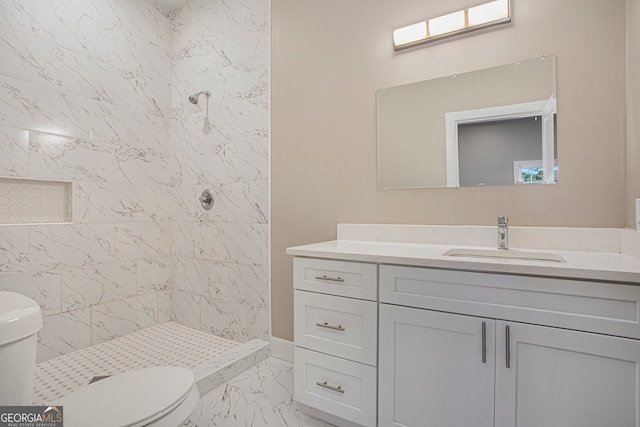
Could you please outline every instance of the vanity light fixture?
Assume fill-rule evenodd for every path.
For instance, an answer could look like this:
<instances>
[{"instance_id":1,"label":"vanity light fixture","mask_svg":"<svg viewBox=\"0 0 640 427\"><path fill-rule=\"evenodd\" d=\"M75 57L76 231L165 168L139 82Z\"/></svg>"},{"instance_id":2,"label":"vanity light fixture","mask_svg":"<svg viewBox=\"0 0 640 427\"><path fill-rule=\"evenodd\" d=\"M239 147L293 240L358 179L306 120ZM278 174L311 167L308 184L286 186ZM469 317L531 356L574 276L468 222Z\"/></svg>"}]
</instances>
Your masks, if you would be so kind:
<instances>
[{"instance_id":1,"label":"vanity light fixture","mask_svg":"<svg viewBox=\"0 0 640 427\"><path fill-rule=\"evenodd\" d=\"M395 30L393 34L394 50L400 50L458 35L511 22L511 9L510 0L497 0L421 22Z\"/></svg>"}]
</instances>

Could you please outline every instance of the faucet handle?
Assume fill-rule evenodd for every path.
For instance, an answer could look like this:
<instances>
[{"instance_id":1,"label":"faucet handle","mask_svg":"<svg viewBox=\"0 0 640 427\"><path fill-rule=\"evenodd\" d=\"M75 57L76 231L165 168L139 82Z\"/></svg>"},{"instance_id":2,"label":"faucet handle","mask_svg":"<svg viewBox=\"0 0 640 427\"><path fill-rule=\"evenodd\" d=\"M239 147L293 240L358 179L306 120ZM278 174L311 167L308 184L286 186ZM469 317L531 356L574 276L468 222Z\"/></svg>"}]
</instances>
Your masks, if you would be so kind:
<instances>
[{"instance_id":1,"label":"faucet handle","mask_svg":"<svg viewBox=\"0 0 640 427\"><path fill-rule=\"evenodd\" d=\"M507 225L508 223L508 216L498 216L498 225Z\"/></svg>"}]
</instances>

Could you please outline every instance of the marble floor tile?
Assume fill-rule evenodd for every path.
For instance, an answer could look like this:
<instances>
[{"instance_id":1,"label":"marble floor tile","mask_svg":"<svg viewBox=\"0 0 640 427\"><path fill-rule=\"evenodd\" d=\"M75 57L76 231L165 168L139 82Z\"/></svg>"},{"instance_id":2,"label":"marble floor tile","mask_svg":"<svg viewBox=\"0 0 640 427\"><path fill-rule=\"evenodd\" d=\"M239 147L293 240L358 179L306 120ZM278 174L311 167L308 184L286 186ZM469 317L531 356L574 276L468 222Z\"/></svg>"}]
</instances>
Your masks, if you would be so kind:
<instances>
[{"instance_id":1,"label":"marble floor tile","mask_svg":"<svg viewBox=\"0 0 640 427\"><path fill-rule=\"evenodd\" d=\"M331 425L305 415L295 406L293 398L293 364L274 358L269 358L239 375L221 386L201 396L201 400L188 421L184 423L182 427L206 427L210 426L225 427L247 426L256 427L327 427Z\"/></svg>"}]
</instances>

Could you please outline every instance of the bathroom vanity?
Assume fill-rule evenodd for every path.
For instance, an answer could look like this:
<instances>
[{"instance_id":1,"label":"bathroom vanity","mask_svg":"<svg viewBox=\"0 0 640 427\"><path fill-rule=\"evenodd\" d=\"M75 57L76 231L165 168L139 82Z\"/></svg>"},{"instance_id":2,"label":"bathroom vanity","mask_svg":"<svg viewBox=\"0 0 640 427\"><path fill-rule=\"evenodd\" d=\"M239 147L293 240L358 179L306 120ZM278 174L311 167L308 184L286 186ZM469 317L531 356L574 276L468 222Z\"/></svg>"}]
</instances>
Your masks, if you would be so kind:
<instances>
[{"instance_id":1,"label":"bathroom vanity","mask_svg":"<svg viewBox=\"0 0 640 427\"><path fill-rule=\"evenodd\" d=\"M372 426L462 426L537 427L541 426L584 427L618 426L640 427L640 260L622 253L520 249L503 256L489 248L437 244L340 240L287 249L294 256L295 320L295 400L358 425Z\"/></svg>"}]
</instances>

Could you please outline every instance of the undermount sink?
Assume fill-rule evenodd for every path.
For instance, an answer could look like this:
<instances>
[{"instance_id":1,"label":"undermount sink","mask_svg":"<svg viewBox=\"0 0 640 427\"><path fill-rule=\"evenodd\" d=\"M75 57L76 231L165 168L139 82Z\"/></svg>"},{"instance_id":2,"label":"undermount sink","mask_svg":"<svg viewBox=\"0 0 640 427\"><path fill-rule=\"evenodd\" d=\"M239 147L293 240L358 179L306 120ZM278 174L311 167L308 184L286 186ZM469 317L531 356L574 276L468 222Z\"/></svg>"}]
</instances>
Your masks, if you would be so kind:
<instances>
[{"instance_id":1,"label":"undermount sink","mask_svg":"<svg viewBox=\"0 0 640 427\"><path fill-rule=\"evenodd\" d=\"M478 249L471 249L455 248L443 253L443 256L460 257L485 258L502 259L506 260L510 259L519 260L538 261L560 263L567 262L564 258L557 254L541 252L533 252L517 250Z\"/></svg>"}]
</instances>

